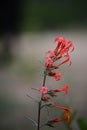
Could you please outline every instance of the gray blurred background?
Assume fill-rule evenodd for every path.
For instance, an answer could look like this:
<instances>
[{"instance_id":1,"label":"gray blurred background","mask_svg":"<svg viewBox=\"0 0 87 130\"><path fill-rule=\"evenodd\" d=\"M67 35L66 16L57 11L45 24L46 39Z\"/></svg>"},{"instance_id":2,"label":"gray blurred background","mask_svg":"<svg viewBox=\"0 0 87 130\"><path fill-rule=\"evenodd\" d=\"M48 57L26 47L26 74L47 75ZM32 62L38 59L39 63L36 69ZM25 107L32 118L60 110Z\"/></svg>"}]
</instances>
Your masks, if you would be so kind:
<instances>
[{"instance_id":1,"label":"gray blurred background","mask_svg":"<svg viewBox=\"0 0 87 130\"><path fill-rule=\"evenodd\" d=\"M48 78L47 82L47 86L61 88L63 84L69 84L69 95L65 97L61 94L59 94L56 103L60 105L69 105L72 110L77 110L76 118L81 117L87 120L87 103L86 99L87 89L86 83L87 85L87 34L87 4L86 0L83 1L79 0L4 0L0 2L0 130L31 130L29 129L35 130L35 128L32 124L30 120L27 119L28 116L32 117L35 120L37 120L37 103L27 97L26 94L27 94L38 99L40 95L39 93L31 89L32 87L36 88L41 86L43 77L44 66L43 65L45 56L45 52L50 49L54 49L55 46L54 41L55 36L63 36L68 40L72 40L75 47L75 51L71 55L72 62L72 66L68 68L68 65L65 65L58 70L63 74L61 81L55 82L52 78ZM67 130L64 124L58 124L56 130L58 129ZM60 111L55 111L55 112L51 109L52 113L50 118L56 115L60 116ZM79 128L74 120L72 124L73 130L79 130ZM48 113L46 113L45 108L42 113L42 123L46 117L43 116ZM41 130L48 129L50 128L46 127Z\"/></svg>"}]
</instances>

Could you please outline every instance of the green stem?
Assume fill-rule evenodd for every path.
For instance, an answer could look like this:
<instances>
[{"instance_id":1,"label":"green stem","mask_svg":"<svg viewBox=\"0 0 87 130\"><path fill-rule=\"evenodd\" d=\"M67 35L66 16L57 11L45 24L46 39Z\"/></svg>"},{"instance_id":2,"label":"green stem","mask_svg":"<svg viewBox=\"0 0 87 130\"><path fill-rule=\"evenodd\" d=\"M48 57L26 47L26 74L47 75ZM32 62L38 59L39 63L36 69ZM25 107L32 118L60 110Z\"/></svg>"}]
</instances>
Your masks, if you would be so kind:
<instances>
[{"instance_id":1,"label":"green stem","mask_svg":"<svg viewBox=\"0 0 87 130\"><path fill-rule=\"evenodd\" d=\"M47 71L48 71L46 67L46 70L44 72L44 77L43 82L43 86L45 86L46 81Z\"/></svg>"}]
</instances>

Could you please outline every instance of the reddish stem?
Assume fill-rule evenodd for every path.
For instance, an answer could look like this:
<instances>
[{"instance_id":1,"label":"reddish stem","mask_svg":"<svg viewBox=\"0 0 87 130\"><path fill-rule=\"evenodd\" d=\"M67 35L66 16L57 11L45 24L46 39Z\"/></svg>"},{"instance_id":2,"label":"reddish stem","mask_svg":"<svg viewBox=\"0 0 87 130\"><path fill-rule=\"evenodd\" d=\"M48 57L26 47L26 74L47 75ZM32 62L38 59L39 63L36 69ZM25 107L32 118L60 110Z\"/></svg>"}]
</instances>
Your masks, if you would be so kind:
<instances>
[{"instance_id":1,"label":"reddish stem","mask_svg":"<svg viewBox=\"0 0 87 130\"><path fill-rule=\"evenodd\" d=\"M40 101L38 105L38 125L37 130L40 130L40 119L41 115L40 117L41 113L41 109L42 101L40 98ZM45 86L47 73L47 67L46 70L44 72L43 85L41 86ZM42 97L41 96L41 98L42 98Z\"/></svg>"}]
</instances>

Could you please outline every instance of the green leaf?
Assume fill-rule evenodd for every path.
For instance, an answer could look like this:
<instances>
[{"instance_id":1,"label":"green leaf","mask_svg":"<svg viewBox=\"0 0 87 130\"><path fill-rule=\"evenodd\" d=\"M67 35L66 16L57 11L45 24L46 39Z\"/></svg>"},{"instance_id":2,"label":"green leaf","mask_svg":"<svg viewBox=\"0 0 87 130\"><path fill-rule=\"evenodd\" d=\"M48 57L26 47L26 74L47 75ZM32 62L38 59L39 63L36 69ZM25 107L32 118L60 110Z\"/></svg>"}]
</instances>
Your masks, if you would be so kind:
<instances>
[{"instance_id":1,"label":"green leaf","mask_svg":"<svg viewBox=\"0 0 87 130\"><path fill-rule=\"evenodd\" d=\"M82 118L78 118L77 121L78 127L79 125L80 130L87 130L87 120L86 120Z\"/></svg>"}]
</instances>

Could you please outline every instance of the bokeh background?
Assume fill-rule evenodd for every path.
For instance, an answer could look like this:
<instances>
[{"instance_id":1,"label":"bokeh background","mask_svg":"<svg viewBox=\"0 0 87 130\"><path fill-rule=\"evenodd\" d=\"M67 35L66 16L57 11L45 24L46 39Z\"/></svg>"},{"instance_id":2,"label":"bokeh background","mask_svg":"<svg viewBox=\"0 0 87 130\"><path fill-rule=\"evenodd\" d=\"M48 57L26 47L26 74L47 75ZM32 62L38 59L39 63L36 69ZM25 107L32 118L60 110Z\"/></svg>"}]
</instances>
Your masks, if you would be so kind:
<instances>
[{"instance_id":1,"label":"bokeh background","mask_svg":"<svg viewBox=\"0 0 87 130\"><path fill-rule=\"evenodd\" d=\"M69 40L73 42L75 47L75 51L71 55L72 62L72 66L68 68L68 64L61 67L59 71L63 74L61 81L56 82L52 79L48 79L47 86L61 88L63 84L69 84L69 95L65 97L61 94L59 94L56 103L60 105L69 105L72 110L76 110L77 112L75 119L72 123L73 130L80 130L76 122L77 118L81 117L87 121L87 99L86 101L87 95L87 4L86 0L82 1L83 0L4 0L0 2L0 130L26 130L35 129L28 117L32 117L35 120L37 120L37 103L32 100L25 95L28 94L33 97L39 98L39 93L31 89L32 87L36 88L41 86L43 77L44 66L43 65L45 56L45 52L50 49L54 49L55 46L54 41L55 36L62 36ZM58 124L56 129L68 130L67 129L64 124ZM52 118L53 113L59 116L61 111L52 111L50 118ZM45 119L44 115L47 114L45 110L43 110L42 115L42 121L46 120ZM50 128L46 127L41 130L48 129ZM82 129L86 130L86 128Z\"/></svg>"}]
</instances>

